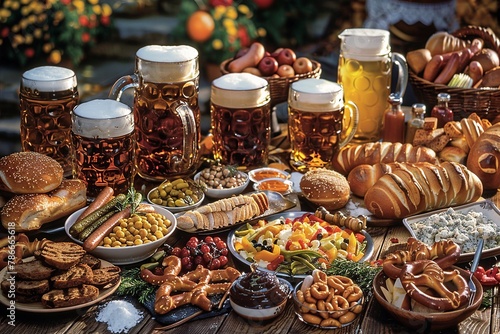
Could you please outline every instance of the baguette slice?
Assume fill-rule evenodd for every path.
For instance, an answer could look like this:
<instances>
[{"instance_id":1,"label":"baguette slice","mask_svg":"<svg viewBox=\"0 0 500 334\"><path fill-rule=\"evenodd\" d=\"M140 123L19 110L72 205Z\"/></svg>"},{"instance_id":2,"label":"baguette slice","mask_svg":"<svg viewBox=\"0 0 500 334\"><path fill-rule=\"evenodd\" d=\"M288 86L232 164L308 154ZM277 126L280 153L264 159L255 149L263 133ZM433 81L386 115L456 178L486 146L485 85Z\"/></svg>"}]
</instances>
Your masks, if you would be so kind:
<instances>
[{"instance_id":1,"label":"baguette slice","mask_svg":"<svg viewBox=\"0 0 500 334\"><path fill-rule=\"evenodd\" d=\"M89 284L91 281L93 276L93 272L91 268L87 264L81 263L77 263L76 265L70 268L66 271L58 275L51 277L54 288L59 289L64 289L78 286L84 284Z\"/></svg>"},{"instance_id":2,"label":"baguette slice","mask_svg":"<svg viewBox=\"0 0 500 334\"><path fill-rule=\"evenodd\" d=\"M71 242L52 242L45 245L41 252L41 256L46 263L58 269L66 270L80 262L83 257L86 253L84 249L79 245L75 243Z\"/></svg>"},{"instance_id":3,"label":"baguette slice","mask_svg":"<svg viewBox=\"0 0 500 334\"><path fill-rule=\"evenodd\" d=\"M46 293L41 297L41 302L44 306L48 308L55 308L68 307L83 304L91 301L96 299L99 295L99 289L96 287L91 285L83 284L82 286L69 288L70 289L56 289Z\"/></svg>"}]
</instances>

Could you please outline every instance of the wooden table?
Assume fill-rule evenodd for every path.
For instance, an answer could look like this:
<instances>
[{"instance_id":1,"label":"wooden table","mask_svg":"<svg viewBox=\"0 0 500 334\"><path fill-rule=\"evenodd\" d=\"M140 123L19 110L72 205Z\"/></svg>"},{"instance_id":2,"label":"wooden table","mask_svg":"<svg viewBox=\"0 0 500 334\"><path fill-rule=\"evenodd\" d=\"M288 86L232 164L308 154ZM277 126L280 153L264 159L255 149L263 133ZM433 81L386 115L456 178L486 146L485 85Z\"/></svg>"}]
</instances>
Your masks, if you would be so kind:
<instances>
[{"instance_id":1,"label":"wooden table","mask_svg":"<svg viewBox=\"0 0 500 334\"><path fill-rule=\"evenodd\" d=\"M108 330L108 324L95 320L100 308L111 300L116 299L125 299L131 302L138 310L142 311L143 317L128 333L140 333L161 332L154 329L161 326L143 306L133 298L125 298L113 295L93 306L77 310L58 313L35 314L18 311L15 314L15 328L7 323L12 319L7 318L6 308L4 306L0 326L0 333L108 333L113 333ZM301 322L294 313L292 300L290 300L283 315L268 324L249 324L232 311L227 314L201 320L191 321L164 332L169 333L188 333L192 334L201 333L274 333L322 333L327 332L316 329ZM367 304L366 312L355 324L333 332L340 333L402 333L409 332L401 326L372 298ZM487 334L500 333L500 305L498 288L496 288L492 307L484 310L479 310L471 317L462 322L459 326L442 333L478 333ZM410 235L402 224L385 227L369 227L368 232L374 240L374 251L371 260L378 259L389 247L394 246L394 240L404 243ZM171 245L185 242L191 235L177 230L167 241ZM67 238L64 234L54 235L50 238L63 240ZM311 209L306 206L302 206L302 210L307 211ZM491 265L492 258L484 264Z\"/></svg>"}]
</instances>

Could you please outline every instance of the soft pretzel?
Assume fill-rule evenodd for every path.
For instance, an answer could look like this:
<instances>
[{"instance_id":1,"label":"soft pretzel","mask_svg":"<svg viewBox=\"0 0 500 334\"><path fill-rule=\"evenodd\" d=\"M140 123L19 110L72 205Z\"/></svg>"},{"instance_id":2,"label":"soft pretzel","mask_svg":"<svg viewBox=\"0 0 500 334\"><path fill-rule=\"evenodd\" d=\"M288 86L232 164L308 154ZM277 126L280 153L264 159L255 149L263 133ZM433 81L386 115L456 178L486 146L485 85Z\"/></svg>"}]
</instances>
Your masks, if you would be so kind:
<instances>
[{"instance_id":1,"label":"soft pretzel","mask_svg":"<svg viewBox=\"0 0 500 334\"><path fill-rule=\"evenodd\" d=\"M45 239L40 240L36 239L34 241L30 242L28 237L24 233L20 233L15 236L15 242L13 246L13 252L11 249L9 236L4 238L0 242L0 244L3 248L0 249L0 269L2 269L8 265L10 259L10 264L14 265L21 262L23 258L25 258L34 255L35 251L42 249L49 240Z\"/></svg>"},{"instance_id":2,"label":"soft pretzel","mask_svg":"<svg viewBox=\"0 0 500 334\"><path fill-rule=\"evenodd\" d=\"M239 271L232 267L216 270L209 270L201 265L198 265L195 270L189 272L182 276L178 276L180 272L178 265L180 265L180 259L175 256L168 256L163 261L166 265L163 275L159 276L152 274L147 268L141 272L141 277L152 284L160 285L156 295L154 308L156 313L161 314L165 314L174 309L183 305L190 304L197 306L206 311L210 311L212 307L212 303L208 297L212 295L224 293L229 289L231 285L241 274ZM179 259L179 263L175 258Z\"/></svg>"},{"instance_id":3,"label":"soft pretzel","mask_svg":"<svg viewBox=\"0 0 500 334\"><path fill-rule=\"evenodd\" d=\"M469 289L466 280L462 277L457 269L445 271L435 262L431 260L420 260L405 264L400 277L402 284L409 296L417 302L430 308L441 311L445 311L457 309L465 303L469 297ZM450 290L447 285L452 282L454 289ZM436 293L437 297L429 294L429 290ZM426 287L430 289L423 291L422 287Z\"/></svg>"},{"instance_id":4,"label":"soft pretzel","mask_svg":"<svg viewBox=\"0 0 500 334\"><path fill-rule=\"evenodd\" d=\"M443 269L447 268L456 263L460 255L460 246L451 240L441 240L435 243L430 247L418 240L412 237L410 237L407 242L407 246L406 250L397 250L386 255L383 262L383 272L389 277L396 280L400 275L402 268L406 263L418 260L433 260Z\"/></svg>"}]
</instances>

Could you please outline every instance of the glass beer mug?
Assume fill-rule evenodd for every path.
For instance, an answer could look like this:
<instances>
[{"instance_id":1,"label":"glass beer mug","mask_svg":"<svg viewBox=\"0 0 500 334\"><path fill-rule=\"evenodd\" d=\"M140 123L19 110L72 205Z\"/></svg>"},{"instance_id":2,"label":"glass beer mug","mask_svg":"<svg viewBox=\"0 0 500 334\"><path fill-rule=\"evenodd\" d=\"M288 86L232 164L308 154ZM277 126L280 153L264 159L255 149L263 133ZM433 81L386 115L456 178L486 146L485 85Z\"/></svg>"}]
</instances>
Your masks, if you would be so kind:
<instances>
[{"instance_id":1,"label":"glass beer mug","mask_svg":"<svg viewBox=\"0 0 500 334\"><path fill-rule=\"evenodd\" d=\"M76 75L72 70L66 68L54 66L40 66L24 72L21 80L19 96L20 102L20 125L22 149L26 151L32 151L44 154L51 157L60 163L63 168L65 177L71 176L72 170L71 143L70 133L71 129L71 112L79 100Z\"/></svg>"},{"instance_id":2,"label":"glass beer mug","mask_svg":"<svg viewBox=\"0 0 500 334\"><path fill-rule=\"evenodd\" d=\"M199 164L201 130L200 125L200 112L198 104L199 76L198 51L192 47L183 45L177 46L170 46L151 45L140 48L136 53L135 64L135 73L118 79L111 89L109 97L119 100L123 92L129 88L135 88L134 101L134 109L136 144L136 168L138 175L145 179L161 181L167 178L188 176L194 174Z\"/></svg>"},{"instance_id":3,"label":"glass beer mug","mask_svg":"<svg viewBox=\"0 0 500 334\"><path fill-rule=\"evenodd\" d=\"M96 99L77 105L72 114L72 128L71 133L74 157L74 165L73 176L82 180L87 186L87 197L94 198L107 186L113 188L116 194L126 194L133 184L134 178L134 121L132 110L127 105L111 99L105 100Z\"/></svg>"},{"instance_id":4,"label":"glass beer mug","mask_svg":"<svg viewBox=\"0 0 500 334\"><path fill-rule=\"evenodd\" d=\"M358 106L360 115L358 128L354 136L353 141L362 143L380 140L384 113L387 107L387 102L391 89L391 76L393 62L398 68L398 78L394 93L402 97L406 89L408 78L408 71L406 61L403 55L392 52L389 43L390 32L388 30L356 28L344 30L339 36L341 43L338 70L338 81L343 87L346 100L352 101Z\"/></svg>"},{"instance_id":5,"label":"glass beer mug","mask_svg":"<svg viewBox=\"0 0 500 334\"><path fill-rule=\"evenodd\" d=\"M296 171L303 172L319 168L330 168L335 153L352 139L358 126L359 114L357 106L351 101L344 102L344 93L342 88L339 84L322 79L311 78L297 81L290 85L288 99L288 130L291 148L290 164Z\"/></svg>"},{"instance_id":6,"label":"glass beer mug","mask_svg":"<svg viewBox=\"0 0 500 334\"><path fill-rule=\"evenodd\" d=\"M267 164L271 134L271 124L270 92L268 82L264 79L248 73L229 73L218 78L213 81L211 89L211 128L213 136L214 149L214 157L221 160L227 164L250 167L262 166Z\"/></svg>"}]
</instances>

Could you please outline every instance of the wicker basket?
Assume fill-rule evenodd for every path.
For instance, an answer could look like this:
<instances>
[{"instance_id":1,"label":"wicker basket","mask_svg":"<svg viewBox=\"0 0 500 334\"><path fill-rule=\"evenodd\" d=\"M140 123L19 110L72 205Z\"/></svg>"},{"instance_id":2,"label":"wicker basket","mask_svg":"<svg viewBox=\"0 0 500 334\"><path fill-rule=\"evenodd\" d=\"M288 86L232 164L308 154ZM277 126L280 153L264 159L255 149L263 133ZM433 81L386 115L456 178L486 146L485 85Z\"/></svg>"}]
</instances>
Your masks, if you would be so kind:
<instances>
[{"instance_id":1,"label":"wicker basket","mask_svg":"<svg viewBox=\"0 0 500 334\"><path fill-rule=\"evenodd\" d=\"M269 83L270 92L271 98L271 105L274 106L279 103L287 101L288 95L289 85L294 82L300 79L309 78L319 78L321 74L321 65L318 61L310 60L313 64L313 70L309 72L303 74L299 74L292 77L282 78L264 77ZM233 59L227 59L221 63L220 67L222 74L226 74L230 73L227 69L227 65Z\"/></svg>"},{"instance_id":2,"label":"wicker basket","mask_svg":"<svg viewBox=\"0 0 500 334\"><path fill-rule=\"evenodd\" d=\"M453 110L455 120L459 120L467 117L472 113L476 113L482 118L486 118L492 122L500 121L500 89L494 88L456 88L438 84L422 79L410 70L409 79L418 100L426 104L428 109L433 107L437 102L437 95L442 92L450 94L451 99L449 103L450 110ZM483 39L486 46L500 53L500 42L492 31L485 28L473 26L468 26L455 31L453 35L460 38L467 39L478 37Z\"/></svg>"}]
</instances>

